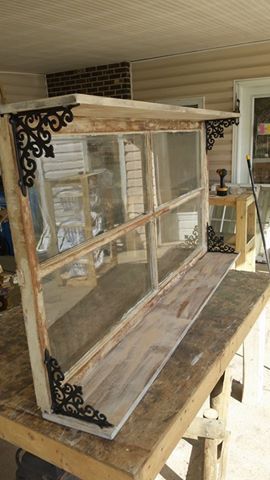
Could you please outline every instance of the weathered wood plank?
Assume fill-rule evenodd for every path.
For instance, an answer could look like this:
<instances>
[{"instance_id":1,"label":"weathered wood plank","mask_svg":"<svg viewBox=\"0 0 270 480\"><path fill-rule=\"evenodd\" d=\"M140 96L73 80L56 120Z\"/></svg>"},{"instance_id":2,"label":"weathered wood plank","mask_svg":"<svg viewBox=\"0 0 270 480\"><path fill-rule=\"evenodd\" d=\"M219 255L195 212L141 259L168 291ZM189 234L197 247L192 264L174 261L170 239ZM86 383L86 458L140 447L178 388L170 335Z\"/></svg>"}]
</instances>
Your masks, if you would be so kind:
<instances>
[{"instance_id":1,"label":"weathered wood plank","mask_svg":"<svg viewBox=\"0 0 270 480\"><path fill-rule=\"evenodd\" d=\"M37 409L32 382L22 315L20 307L1 314L0 359L0 437L33 453L86 480L92 477L114 480L152 480L159 471L224 371L235 352L237 351L265 305L270 295L270 283L268 275L249 272L231 271L227 275L159 375L115 439L110 442L92 435L45 421Z\"/></svg>"},{"instance_id":2,"label":"weathered wood plank","mask_svg":"<svg viewBox=\"0 0 270 480\"><path fill-rule=\"evenodd\" d=\"M201 437L210 439L214 440L223 440L225 435L225 429L224 422L220 420L216 419L212 419L195 417L185 433L183 438L193 439L197 439Z\"/></svg>"},{"instance_id":3,"label":"weathered wood plank","mask_svg":"<svg viewBox=\"0 0 270 480\"><path fill-rule=\"evenodd\" d=\"M198 314L206 302L236 259L236 255L232 254L227 255L216 253L205 255L179 281L162 296L157 304L144 317L108 355L99 361L97 365L79 379L83 386L85 402L93 405L105 414L114 427L102 430L98 427L80 422L74 421L72 425L105 438L114 438L128 417L142 398L196 318ZM63 417L45 414L44 417L56 421L65 421ZM71 425L70 421L66 419L66 425ZM71 380L76 384L76 379Z\"/></svg>"},{"instance_id":4,"label":"weathered wood plank","mask_svg":"<svg viewBox=\"0 0 270 480\"><path fill-rule=\"evenodd\" d=\"M129 100L116 99L90 95L76 94L29 101L15 104L0 105L0 114L23 111L47 108L57 106L74 105L74 115L96 119L128 118L135 119L155 119L180 120L189 120L202 121L210 119L239 117L238 113L199 109L170 105Z\"/></svg>"},{"instance_id":5,"label":"weathered wood plank","mask_svg":"<svg viewBox=\"0 0 270 480\"><path fill-rule=\"evenodd\" d=\"M65 133L69 135L79 135L91 132L92 133L100 133L109 134L117 132L118 133L143 132L152 131L150 132L159 131L191 131L200 128L200 123L196 121L166 120L158 119L160 120L153 119L146 119L134 120L129 118L125 119L117 118L113 119L95 119L84 117L80 117L76 116L76 122L69 124L65 128Z\"/></svg>"},{"instance_id":6,"label":"weathered wood plank","mask_svg":"<svg viewBox=\"0 0 270 480\"><path fill-rule=\"evenodd\" d=\"M24 316L29 344L31 347L29 351L33 364L35 364L35 371L33 371L36 393L40 405L45 409L50 407L50 398L43 359L41 353L45 349L48 344L47 331L43 328L45 323L43 299L40 294L40 282L37 277L38 266L36 257L33 253L35 250L35 240L29 208L29 202L28 198L21 195L18 185L18 171L15 158L13 138L11 128L7 118L0 118L0 136L1 140L0 145L1 173L5 186L5 195L15 253L19 279L21 286L21 291L24 307Z\"/></svg>"}]
</instances>

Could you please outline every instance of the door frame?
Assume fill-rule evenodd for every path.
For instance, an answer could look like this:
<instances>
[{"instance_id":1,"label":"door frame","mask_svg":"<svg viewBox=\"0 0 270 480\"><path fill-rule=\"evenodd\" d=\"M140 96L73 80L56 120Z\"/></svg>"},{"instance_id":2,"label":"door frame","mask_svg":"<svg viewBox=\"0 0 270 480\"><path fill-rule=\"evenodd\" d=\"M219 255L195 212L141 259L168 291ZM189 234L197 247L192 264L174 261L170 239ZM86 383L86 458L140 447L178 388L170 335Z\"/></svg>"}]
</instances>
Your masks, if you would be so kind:
<instances>
[{"instance_id":1,"label":"door frame","mask_svg":"<svg viewBox=\"0 0 270 480\"><path fill-rule=\"evenodd\" d=\"M262 96L270 96L270 77L234 80L234 93L233 98L240 100L240 110L241 112L240 123L238 127L233 129L232 182L238 184L250 184L248 170L245 166L245 160L246 154L250 154L252 160L253 148L252 150L253 134L253 106L254 98Z\"/></svg>"}]
</instances>

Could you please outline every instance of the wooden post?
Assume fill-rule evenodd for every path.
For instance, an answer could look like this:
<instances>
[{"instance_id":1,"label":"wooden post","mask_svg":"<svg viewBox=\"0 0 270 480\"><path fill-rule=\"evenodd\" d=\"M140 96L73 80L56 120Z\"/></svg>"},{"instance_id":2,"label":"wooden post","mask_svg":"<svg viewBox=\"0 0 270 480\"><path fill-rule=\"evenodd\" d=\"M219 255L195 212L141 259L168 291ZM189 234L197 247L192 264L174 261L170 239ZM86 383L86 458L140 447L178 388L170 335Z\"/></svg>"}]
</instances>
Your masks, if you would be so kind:
<instances>
[{"instance_id":1,"label":"wooden post","mask_svg":"<svg viewBox=\"0 0 270 480\"><path fill-rule=\"evenodd\" d=\"M217 480L217 440L213 439L204 439L204 451L203 474L203 480ZM214 409L210 408L204 412L204 418L211 419L218 419L218 412Z\"/></svg>"},{"instance_id":2,"label":"wooden post","mask_svg":"<svg viewBox=\"0 0 270 480\"><path fill-rule=\"evenodd\" d=\"M229 434L225 433L223 439L205 439L204 448L204 456L203 479L206 480L223 480L227 462L227 455ZM227 369L222 376L210 394L210 409L204 412L204 416L209 419L209 412L212 418L213 412L216 412L216 418L223 422L225 428L226 428L227 416L231 391L232 377L229 369Z\"/></svg>"},{"instance_id":3,"label":"wooden post","mask_svg":"<svg viewBox=\"0 0 270 480\"><path fill-rule=\"evenodd\" d=\"M237 231L236 238L236 251L240 254L237 260L236 264L238 268L242 266L245 262L245 253L247 241L247 208L245 199L241 196L239 196L236 201L236 227Z\"/></svg>"},{"instance_id":4,"label":"wooden post","mask_svg":"<svg viewBox=\"0 0 270 480\"><path fill-rule=\"evenodd\" d=\"M229 367L224 373L210 395L210 407L214 409L218 412L218 418L226 424L227 417L230 398L232 382L232 377Z\"/></svg>"}]
</instances>

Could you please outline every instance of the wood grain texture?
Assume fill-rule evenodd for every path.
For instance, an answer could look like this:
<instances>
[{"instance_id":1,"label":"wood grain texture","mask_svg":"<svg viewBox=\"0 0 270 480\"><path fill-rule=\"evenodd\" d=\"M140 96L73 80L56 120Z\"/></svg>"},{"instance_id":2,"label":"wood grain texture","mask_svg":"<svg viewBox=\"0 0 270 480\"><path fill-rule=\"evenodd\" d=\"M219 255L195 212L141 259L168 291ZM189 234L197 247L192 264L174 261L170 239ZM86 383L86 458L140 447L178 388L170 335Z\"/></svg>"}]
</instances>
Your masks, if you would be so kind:
<instances>
[{"instance_id":1,"label":"wood grain texture","mask_svg":"<svg viewBox=\"0 0 270 480\"><path fill-rule=\"evenodd\" d=\"M199 312L236 259L235 254L207 253L179 281L162 296L159 301L123 339L99 363L82 377L79 381L83 388L85 402L90 404L106 415L113 427L104 429L79 421L75 421L56 415L49 415L45 413L44 417L56 422L61 421L66 425L70 425L105 438L114 438L126 420L142 398L196 318ZM71 383L78 383L76 377L71 379ZM134 276L134 290L136 290L136 281ZM81 315L73 315L77 320ZM80 327L80 332L86 329Z\"/></svg>"},{"instance_id":2,"label":"wood grain texture","mask_svg":"<svg viewBox=\"0 0 270 480\"><path fill-rule=\"evenodd\" d=\"M129 100L123 100L98 96L78 94L68 95L26 102L21 102L16 104L0 105L0 114L11 113L58 106L75 105L73 110L75 117L85 117L95 119L115 119L150 120L154 119L188 121L203 121L211 119L228 118L238 118L240 114L232 112L226 112L168 105Z\"/></svg>"},{"instance_id":3,"label":"wood grain texture","mask_svg":"<svg viewBox=\"0 0 270 480\"><path fill-rule=\"evenodd\" d=\"M231 207L235 209L236 213L236 229L235 236L227 240L227 243L232 244L239 253L239 256L236 262L236 268L239 269L249 271L255 271L255 264L256 250L255 246L256 242L256 214L254 196L249 193L243 193L239 195L229 195L222 197L209 195L209 204L213 206L226 207Z\"/></svg>"},{"instance_id":4,"label":"wood grain texture","mask_svg":"<svg viewBox=\"0 0 270 480\"><path fill-rule=\"evenodd\" d=\"M27 197L22 196L18 184L18 171L15 156L12 130L7 118L0 118L0 148L1 172L4 184L7 207L15 253L19 279L21 287L21 292L24 308L24 316L28 341L31 346L29 350L32 363L36 367L33 370L33 375L36 393L39 404L43 409L48 409L51 405L45 366L42 353L48 344L47 332L44 328L45 322L43 301L40 292L41 288L37 273L38 271L38 266L35 254L35 241L29 206L29 201Z\"/></svg>"},{"instance_id":5,"label":"wood grain texture","mask_svg":"<svg viewBox=\"0 0 270 480\"><path fill-rule=\"evenodd\" d=\"M115 439L110 441L45 421L36 406L21 309L18 307L1 315L0 362L1 387L0 394L0 437L33 453L86 480L92 477L108 480L152 480L182 436L248 333L268 300L270 293L269 275L239 271L230 271L159 375Z\"/></svg>"},{"instance_id":6,"label":"wood grain texture","mask_svg":"<svg viewBox=\"0 0 270 480\"><path fill-rule=\"evenodd\" d=\"M157 120L153 118L151 119L143 119L137 120L129 119L122 119L118 118L114 119L95 119L76 116L76 121L71 124L68 124L65 128L65 133L71 135L95 133L102 133L106 134L115 133L122 133L156 131L192 131L200 127L200 123L196 121L166 120L161 119Z\"/></svg>"}]
</instances>

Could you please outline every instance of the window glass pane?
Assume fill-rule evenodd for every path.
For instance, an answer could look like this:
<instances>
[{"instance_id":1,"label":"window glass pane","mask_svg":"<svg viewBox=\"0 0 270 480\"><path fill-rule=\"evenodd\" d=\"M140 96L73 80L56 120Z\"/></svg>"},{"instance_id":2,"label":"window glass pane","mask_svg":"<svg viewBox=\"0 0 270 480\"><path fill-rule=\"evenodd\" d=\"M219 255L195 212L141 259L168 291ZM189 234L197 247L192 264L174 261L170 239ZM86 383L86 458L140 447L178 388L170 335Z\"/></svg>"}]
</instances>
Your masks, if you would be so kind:
<instances>
[{"instance_id":1,"label":"window glass pane","mask_svg":"<svg viewBox=\"0 0 270 480\"><path fill-rule=\"evenodd\" d=\"M180 267L180 266L195 249L202 245L201 223L201 195L197 198L186 202L182 205L159 217L157 221L157 225L158 265L158 273L159 281L162 281L166 276Z\"/></svg>"},{"instance_id":2,"label":"window glass pane","mask_svg":"<svg viewBox=\"0 0 270 480\"><path fill-rule=\"evenodd\" d=\"M188 192L201 186L200 148L200 132L183 132L169 133L165 132L153 134L153 150L155 163L156 179L157 199L158 205L172 200Z\"/></svg>"},{"instance_id":3,"label":"window glass pane","mask_svg":"<svg viewBox=\"0 0 270 480\"><path fill-rule=\"evenodd\" d=\"M37 162L38 166L37 178L33 189L29 189L30 195L30 202L37 245L37 252L40 260L44 260L113 228L132 219L146 211L144 188L145 152L145 136L141 134L131 135L104 135L88 136L77 138L53 139L55 158L42 158Z\"/></svg>"},{"instance_id":4,"label":"window glass pane","mask_svg":"<svg viewBox=\"0 0 270 480\"><path fill-rule=\"evenodd\" d=\"M235 232L236 210L234 207L226 206L211 206L210 209L210 223L216 233L224 237L225 243L230 243Z\"/></svg>"},{"instance_id":5,"label":"window glass pane","mask_svg":"<svg viewBox=\"0 0 270 480\"><path fill-rule=\"evenodd\" d=\"M84 257L61 268L44 278L42 282L47 324L52 355L56 357L62 367L66 370L110 331L113 326L120 322L122 317L126 313L151 290L151 279L146 244L146 227L142 226Z\"/></svg>"},{"instance_id":6,"label":"window glass pane","mask_svg":"<svg viewBox=\"0 0 270 480\"><path fill-rule=\"evenodd\" d=\"M253 136L253 171L255 182L260 183L270 183L270 97L262 97L260 98L254 98L254 113Z\"/></svg>"}]
</instances>

